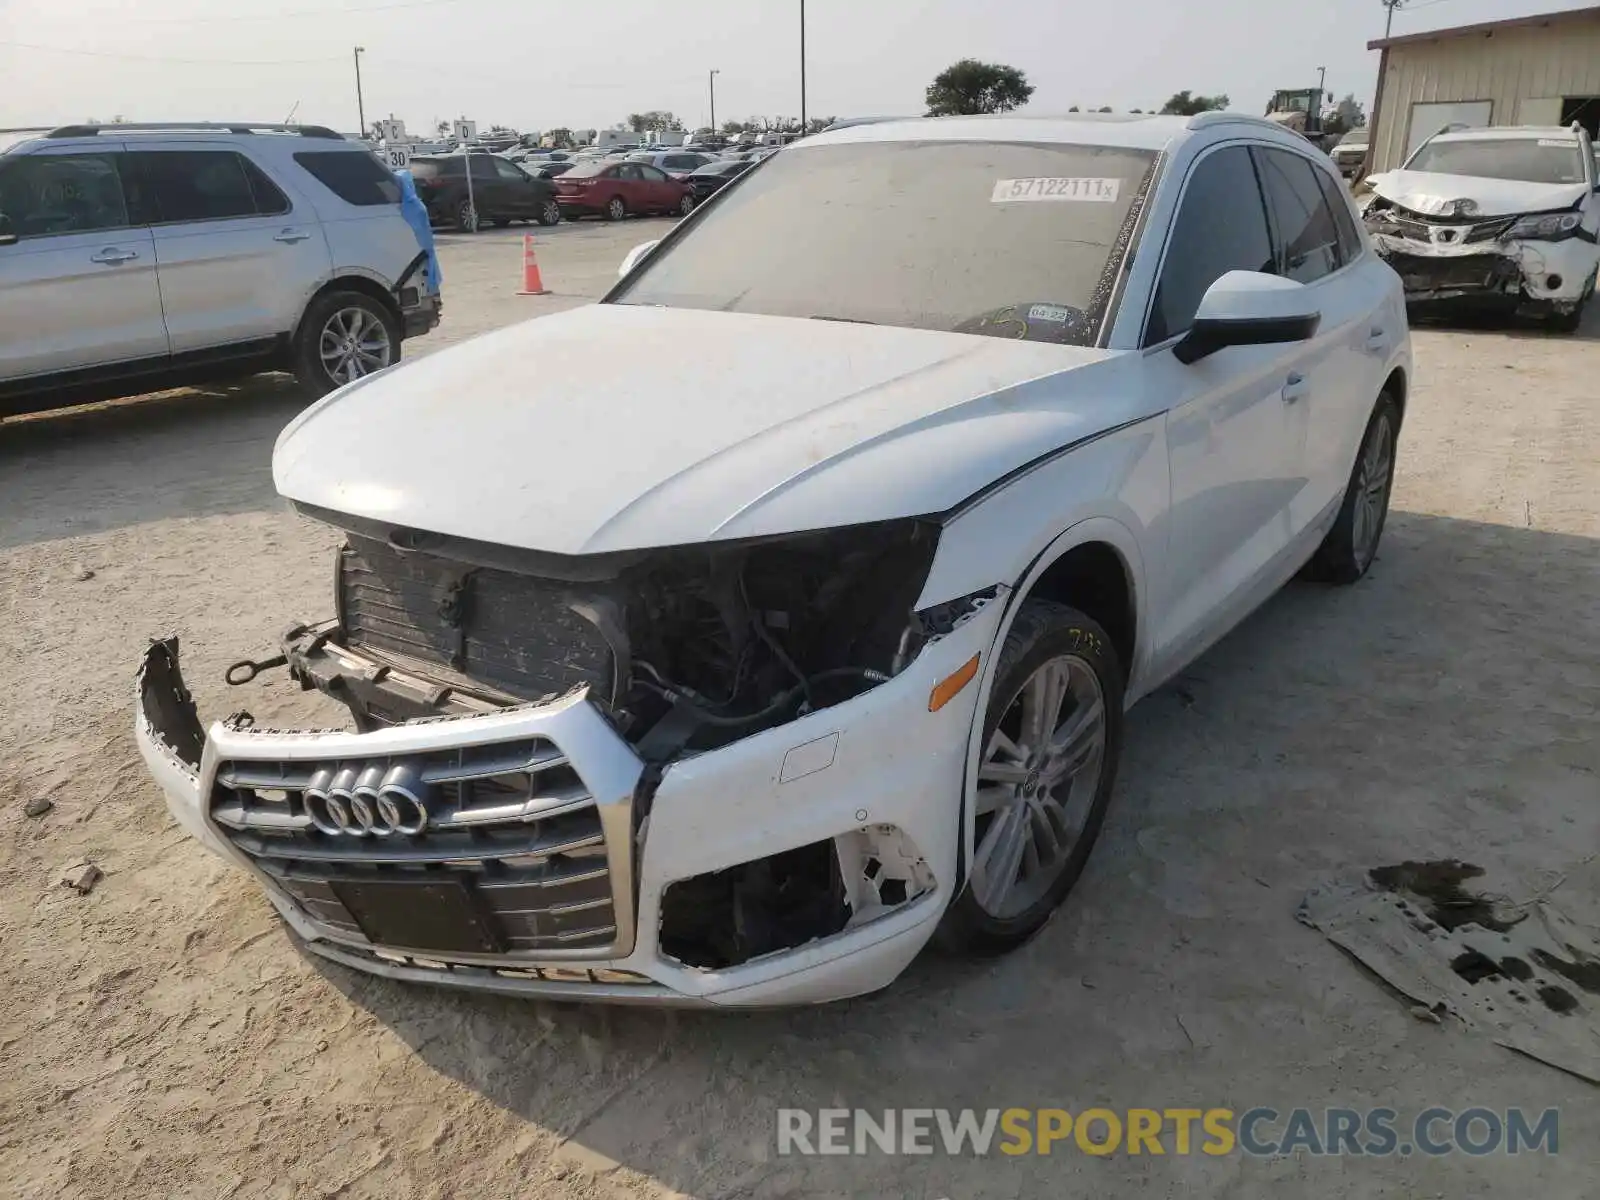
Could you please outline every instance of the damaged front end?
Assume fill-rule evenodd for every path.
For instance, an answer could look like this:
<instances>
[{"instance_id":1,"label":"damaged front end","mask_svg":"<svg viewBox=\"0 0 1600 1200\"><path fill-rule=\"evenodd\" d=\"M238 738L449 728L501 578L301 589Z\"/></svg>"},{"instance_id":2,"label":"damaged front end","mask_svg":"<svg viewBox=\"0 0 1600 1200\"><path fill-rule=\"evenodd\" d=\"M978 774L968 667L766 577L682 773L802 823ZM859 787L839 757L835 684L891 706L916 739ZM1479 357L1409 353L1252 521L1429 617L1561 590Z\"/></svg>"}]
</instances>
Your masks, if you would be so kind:
<instances>
[{"instance_id":1,"label":"damaged front end","mask_svg":"<svg viewBox=\"0 0 1600 1200\"><path fill-rule=\"evenodd\" d=\"M999 613L994 590L921 615L913 611L938 543L937 525L909 519L763 540L568 558L339 519L349 538L338 554L336 620L286 631L280 655L294 681L341 701L355 731L266 731L240 713L202 733L178 669L176 639L153 643L140 678L140 746L186 828L262 878L278 910L311 949L366 971L495 990L586 998L760 1004L829 999L885 985L926 940L955 872L957 810L976 690L934 713L929 690L991 644Z\"/></svg>"},{"instance_id":2,"label":"damaged front end","mask_svg":"<svg viewBox=\"0 0 1600 1200\"><path fill-rule=\"evenodd\" d=\"M1596 262L1600 260L1593 233L1586 229L1578 209L1482 217L1469 199L1428 206L1437 212L1404 205L1379 193L1365 206L1364 219L1376 250L1401 277L1407 302L1416 305L1449 303L1541 315L1563 315L1575 311L1594 288Z\"/></svg>"}]
</instances>

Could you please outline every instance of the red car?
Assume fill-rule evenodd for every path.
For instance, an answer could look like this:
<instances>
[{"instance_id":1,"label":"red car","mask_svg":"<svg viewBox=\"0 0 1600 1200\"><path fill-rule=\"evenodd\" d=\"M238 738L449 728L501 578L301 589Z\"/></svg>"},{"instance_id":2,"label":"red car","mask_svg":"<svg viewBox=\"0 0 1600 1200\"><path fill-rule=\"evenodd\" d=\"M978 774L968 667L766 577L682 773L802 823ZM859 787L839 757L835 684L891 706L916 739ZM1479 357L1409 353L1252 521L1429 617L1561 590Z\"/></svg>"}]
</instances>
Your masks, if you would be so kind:
<instances>
[{"instance_id":1,"label":"red car","mask_svg":"<svg viewBox=\"0 0 1600 1200\"><path fill-rule=\"evenodd\" d=\"M603 215L612 220L619 220L628 215L663 214L687 215L695 207L696 201L692 190L687 183L674 179L652 165L630 161L581 163L554 180L561 214L569 220L586 215Z\"/></svg>"}]
</instances>

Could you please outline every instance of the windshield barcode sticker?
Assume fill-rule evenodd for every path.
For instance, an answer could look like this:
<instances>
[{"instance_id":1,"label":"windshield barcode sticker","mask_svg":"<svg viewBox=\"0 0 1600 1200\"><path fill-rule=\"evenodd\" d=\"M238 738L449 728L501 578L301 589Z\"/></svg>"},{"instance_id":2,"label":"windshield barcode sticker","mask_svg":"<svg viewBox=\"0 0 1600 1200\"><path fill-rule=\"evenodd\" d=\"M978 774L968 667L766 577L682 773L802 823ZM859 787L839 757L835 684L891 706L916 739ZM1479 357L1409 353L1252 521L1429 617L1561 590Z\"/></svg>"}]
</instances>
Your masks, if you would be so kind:
<instances>
[{"instance_id":1,"label":"windshield barcode sticker","mask_svg":"<svg viewBox=\"0 0 1600 1200\"><path fill-rule=\"evenodd\" d=\"M1115 202L1118 198L1121 180L1113 178L1058 178L1003 179L996 181L991 198L992 203L1040 201Z\"/></svg>"}]
</instances>

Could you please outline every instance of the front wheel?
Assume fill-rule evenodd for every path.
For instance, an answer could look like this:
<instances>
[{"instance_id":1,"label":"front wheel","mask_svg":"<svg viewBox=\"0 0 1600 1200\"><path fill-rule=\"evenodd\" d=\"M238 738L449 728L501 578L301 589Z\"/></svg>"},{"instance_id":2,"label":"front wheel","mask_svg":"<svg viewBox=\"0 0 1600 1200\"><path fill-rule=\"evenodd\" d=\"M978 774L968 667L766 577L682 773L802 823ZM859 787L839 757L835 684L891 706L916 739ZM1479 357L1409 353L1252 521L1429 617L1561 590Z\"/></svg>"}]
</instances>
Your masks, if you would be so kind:
<instances>
[{"instance_id":1,"label":"front wheel","mask_svg":"<svg viewBox=\"0 0 1600 1200\"><path fill-rule=\"evenodd\" d=\"M561 211L557 202L552 199L543 203L537 218L538 223L543 226L552 226L558 224L561 219Z\"/></svg>"},{"instance_id":2,"label":"front wheel","mask_svg":"<svg viewBox=\"0 0 1600 1200\"><path fill-rule=\"evenodd\" d=\"M1041 928L1081 875L1102 826L1115 779L1122 732L1124 674L1108 634L1090 617L1062 603L1032 599L1025 601L1002 645L980 740L972 803L973 852L964 887L943 917L937 938L946 949L976 957L1004 953L1023 943Z\"/></svg>"},{"instance_id":3,"label":"front wheel","mask_svg":"<svg viewBox=\"0 0 1600 1200\"><path fill-rule=\"evenodd\" d=\"M1337 518L1305 570L1309 578L1339 584L1353 584L1364 576L1375 557L1386 520L1393 481L1400 410L1394 398L1386 392L1380 395L1363 436Z\"/></svg>"},{"instance_id":4,"label":"front wheel","mask_svg":"<svg viewBox=\"0 0 1600 1200\"><path fill-rule=\"evenodd\" d=\"M400 361L402 332L397 318L383 303L361 292L334 291L317 298L308 308L298 328L292 348L293 368L298 383L315 398L342 386Z\"/></svg>"},{"instance_id":5,"label":"front wheel","mask_svg":"<svg viewBox=\"0 0 1600 1200\"><path fill-rule=\"evenodd\" d=\"M696 202L693 194L685 194L681 199L677 210L680 217L686 217L690 215L696 206Z\"/></svg>"}]
</instances>

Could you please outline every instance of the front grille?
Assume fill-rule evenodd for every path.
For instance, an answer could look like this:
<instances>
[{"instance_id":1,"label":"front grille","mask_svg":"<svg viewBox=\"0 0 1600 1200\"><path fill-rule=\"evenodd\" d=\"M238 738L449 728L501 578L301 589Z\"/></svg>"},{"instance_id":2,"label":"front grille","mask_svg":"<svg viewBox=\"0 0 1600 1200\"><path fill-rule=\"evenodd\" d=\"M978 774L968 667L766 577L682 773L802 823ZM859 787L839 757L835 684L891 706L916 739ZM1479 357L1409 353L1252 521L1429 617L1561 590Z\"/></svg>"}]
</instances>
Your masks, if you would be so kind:
<instances>
[{"instance_id":1,"label":"front grille","mask_svg":"<svg viewBox=\"0 0 1600 1200\"><path fill-rule=\"evenodd\" d=\"M219 764L211 800L211 817L224 836L316 920L355 940L371 940L340 894L346 885L440 882L464 887L498 945L508 952L603 950L616 942L617 920L604 831L594 800L557 746L542 737L389 758L333 761L232 761ZM429 819L420 833L329 833L317 823L307 794L339 777L391 778L398 767L424 805ZM407 950L445 950L451 947L395 943Z\"/></svg>"},{"instance_id":2,"label":"front grille","mask_svg":"<svg viewBox=\"0 0 1600 1200\"><path fill-rule=\"evenodd\" d=\"M478 568L418 553L402 553L376 540L352 537L340 553L339 579L340 616L351 645L428 665L441 684L481 682L518 699L536 700L588 685L602 701L610 700L614 682L613 652L595 623L575 611L571 594L559 583L489 568Z\"/></svg>"},{"instance_id":3,"label":"front grille","mask_svg":"<svg viewBox=\"0 0 1600 1200\"><path fill-rule=\"evenodd\" d=\"M1420 242L1433 243L1435 230L1442 228L1453 228L1456 232L1455 242L1474 243L1499 239L1515 222L1517 217L1503 217L1464 224L1459 217L1439 217L1402 210L1393 210L1383 215L1389 219L1399 236Z\"/></svg>"}]
</instances>

